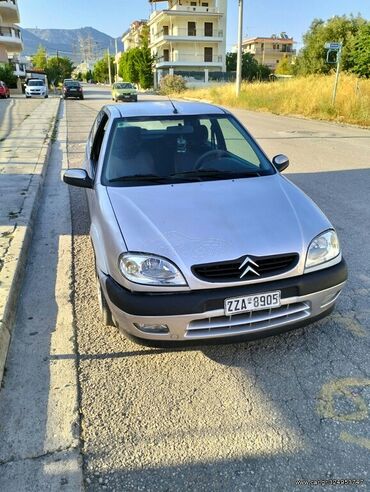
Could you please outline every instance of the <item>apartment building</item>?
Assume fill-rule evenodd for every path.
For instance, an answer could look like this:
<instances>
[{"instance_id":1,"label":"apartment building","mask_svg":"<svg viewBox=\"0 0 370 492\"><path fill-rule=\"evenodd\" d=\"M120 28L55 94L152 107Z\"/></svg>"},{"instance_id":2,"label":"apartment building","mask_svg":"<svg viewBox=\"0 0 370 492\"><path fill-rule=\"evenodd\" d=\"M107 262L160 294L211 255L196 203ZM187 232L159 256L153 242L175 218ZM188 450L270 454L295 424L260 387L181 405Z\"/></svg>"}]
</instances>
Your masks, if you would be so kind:
<instances>
[{"instance_id":1,"label":"apartment building","mask_svg":"<svg viewBox=\"0 0 370 492\"><path fill-rule=\"evenodd\" d=\"M140 44L141 36L143 27L147 26L147 20L141 19L143 20L137 20L131 23L129 28L123 35L122 40L124 47L124 52L132 48L138 47Z\"/></svg>"},{"instance_id":2,"label":"apartment building","mask_svg":"<svg viewBox=\"0 0 370 492\"><path fill-rule=\"evenodd\" d=\"M148 23L150 30L150 47L155 60L155 80L158 84L161 77L167 73L190 72L194 74L199 73L207 80L209 72L226 72L226 30L227 0L169 0L165 2L162 0L148 0L152 6L152 12ZM164 9L158 9L164 2Z\"/></svg>"},{"instance_id":3,"label":"apartment building","mask_svg":"<svg viewBox=\"0 0 370 492\"><path fill-rule=\"evenodd\" d=\"M19 54L23 49L23 45L20 28L15 24L20 22L20 18L18 6L16 0L0 0L0 64L11 62L14 66L15 72L19 71Z\"/></svg>"},{"instance_id":4,"label":"apartment building","mask_svg":"<svg viewBox=\"0 0 370 492\"><path fill-rule=\"evenodd\" d=\"M286 56L290 57L294 56L296 52L294 49L294 42L293 38L289 38L286 33L281 33L280 36L273 35L270 37L256 37L247 39L243 41L242 46L243 51L252 54L258 62L269 67L270 69L275 70L282 58Z\"/></svg>"}]
</instances>

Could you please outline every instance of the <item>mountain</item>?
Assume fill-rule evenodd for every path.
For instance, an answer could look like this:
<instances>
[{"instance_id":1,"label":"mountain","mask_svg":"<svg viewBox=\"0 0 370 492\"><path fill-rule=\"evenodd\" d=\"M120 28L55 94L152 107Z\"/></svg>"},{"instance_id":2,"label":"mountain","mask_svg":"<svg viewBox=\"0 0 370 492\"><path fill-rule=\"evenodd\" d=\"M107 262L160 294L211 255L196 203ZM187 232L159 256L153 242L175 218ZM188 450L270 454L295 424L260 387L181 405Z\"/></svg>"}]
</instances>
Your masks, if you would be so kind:
<instances>
[{"instance_id":1,"label":"mountain","mask_svg":"<svg viewBox=\"0 0 370 492\"><path fill-rule=\"evenodd\" d=\"M115 52L115 38L110 36L91 27L84 27L79 29L49 29L27 28L22 28L22 33L24 44L24 48L23 55L31 55L35 53L40 45L44 46L50 56L55 56L58 50L61 56L67 56L77 63L78 63L89 57L93 59L101 58L108 47L113 55ZM120 38L117 38L118 51L123 51L123 45Z\"/></svg>"}]
</instances>

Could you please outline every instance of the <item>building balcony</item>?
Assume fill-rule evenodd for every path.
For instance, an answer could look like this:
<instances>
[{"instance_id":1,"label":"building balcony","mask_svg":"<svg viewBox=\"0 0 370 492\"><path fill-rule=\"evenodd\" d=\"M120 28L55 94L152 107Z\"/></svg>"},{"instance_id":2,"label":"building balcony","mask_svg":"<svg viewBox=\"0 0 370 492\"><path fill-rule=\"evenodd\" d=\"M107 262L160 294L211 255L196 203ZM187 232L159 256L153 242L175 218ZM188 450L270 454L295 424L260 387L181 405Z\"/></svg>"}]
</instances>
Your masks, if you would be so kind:
<instances>
[{"instance_id":1,"label":"building balcony","mask_svg":"<svg viewBox=\"0 0 370 492\"><path fill-rule=\"evenodd\" d=\"M23 44L20 29L11 27L0 27L0 45L5 48L9 52L19 52L23 50Z\"/></svg>"},{"instance_id":2,"label":"building balcony","mask_svg":"<svg viewBox=\"0 0 370 492\"><path fill-rule=\"evenodd\" d=\"M161 56L156 59L155 65L157 69L161 68L178 67L223 67L223 59L222 55L204 56L204 54L178 53L174 53L172 57Z\"/></svg>"},{"instance_id":3,"label":"building balcony","mask_svg":"<svg viewBox=\"0 0 370 492\"><path fill-rule=\"evenodd\" d=\"M175 5L170 9L154 11L150 16L149 20L149 24L152 24L158 21L161 17L171 15L185 16L189 17L204 16L221 16L225 14L215 7L188 6L179 5Z\"/></svg>"},{"instance_id":4,"label":"building balcony","mask_svg":"<svg viewBox=\"0 0 370 492\"><path fill-rule=\"evenodd\" d=\"M182 41L187 42L200 42L198 41L207 42L222 42L224 38L224 34L222 30L213 30L209 31L202 29L198 29L190 31L186 28L178 28L174 27L171 32L163 29L157 33L151 36L150 48L167 42L178 42Z\"/></svg>"},{"instance_id":5,"label":"building balcony","mask_svg":"<svg viewBox=\"0 0 370 492\"><path fill-rule=\"evenodd\" d=\"M20 17L17 2L14 0L0 0L0 18L1 18L3 22L12 23L16 23L20 22Z\"/></svg>"}]
</instances>

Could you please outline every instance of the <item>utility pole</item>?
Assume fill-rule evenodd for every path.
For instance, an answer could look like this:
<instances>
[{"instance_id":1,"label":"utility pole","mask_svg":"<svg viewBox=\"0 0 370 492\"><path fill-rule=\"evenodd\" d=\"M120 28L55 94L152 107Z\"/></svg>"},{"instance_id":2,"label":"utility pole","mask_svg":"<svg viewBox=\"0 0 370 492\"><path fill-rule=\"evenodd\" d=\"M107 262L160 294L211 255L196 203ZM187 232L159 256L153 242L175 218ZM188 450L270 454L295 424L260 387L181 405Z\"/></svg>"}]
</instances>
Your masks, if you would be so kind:
<instances>
[{"instance_id":1,"label":"utility pole","mask_svg":"<svg viewBox=\"0 0 370 492\"><path fill-rule=\"evenodd\" d=\"M112 85L112 79L111 66L110 51L108 46L107 50L108 66L109 80L109 84Z\"/></svg>"},{"instance_id":2,"label":"utility pole","mask_svg":"<svg viewBox=\"0 0 370 492\"><path fill-rule=\"evenodd\" d=\"M118 51L118 46L117 39L115 39L115 72L115 82L119 81L118 80L118 57L117 59Z\"/></svg>"},{"instance_id":3,"label":"utility pole","mask_svg":"<svg viewBox=\"0 0 370 492\"><path fill-rule=\"evenodd\" d=\"M243 4L244 0L238 0L238 34L237 57L237 61L236 84L236 97L238 97L240 93L241 86L242 70L242 44L243 22Z\"/></svg>"},{"instance_id":4,"label":"utility pole","mask_svg":"<svg viewBox=\"0 0 370 492\"><path fill-rule=\"evenodd\" d=\"M337 52L337 59L336 76L333 91L332 100L332 104L334 107L335 103L337 90L339 78L340 69L341 55L342 49L342 45L341 43Z\"/></svg>"}]
</instances>

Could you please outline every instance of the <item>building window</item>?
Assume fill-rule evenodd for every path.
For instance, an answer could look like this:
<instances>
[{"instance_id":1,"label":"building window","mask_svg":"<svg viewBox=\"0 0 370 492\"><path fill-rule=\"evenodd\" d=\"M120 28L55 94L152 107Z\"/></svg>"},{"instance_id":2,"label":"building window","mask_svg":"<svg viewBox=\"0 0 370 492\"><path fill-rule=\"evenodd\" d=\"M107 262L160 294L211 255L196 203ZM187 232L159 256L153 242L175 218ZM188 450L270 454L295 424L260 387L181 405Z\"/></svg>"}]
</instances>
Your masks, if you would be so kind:
<instances>
[{"instance_id":1,"label":"building window","mask_svg":"<svg viewBox=\"0 0 370 492\"><path fill-rule=\"evenodd\" d=\"M261 51L264 51L264 43L261 43Z\"/></svg>"},{"instance_id":2,"label":"building window","mask_svg":"<svg viewBox=\"0 0 370 492\"><path fill-rule=\"evenodd\" d=\"M196 6L197 4L198 3L191 1L193 2L190 2L191 7L192 6Z\"/></svg>"},{"instance_id":3,"label":"building window","mask_svg":"<svg viewBox=\"0 0 370 492\"><path fill-rule=\"evenodd\" d=\"M207 36L212 37L213 35L213 23L211 22L205 22L204 25L204 35Z\"/></svg>"},{"instance_id":4,"label":"building window","mask_svg":"<svg viewBox=\"0 0 370 492\"><path fill-rule=\"evenodd\" d=\"M169 60L169 49L164 49L163 52L163 61L168 62Z\"/></svg>"},{"instance_id":5,"label":"building window","mask_svg":"<svg viewBox=\"0 0 370 492\"><path fill-rule=\"evenodd\" d=\"M188 36L196 36L196 23L194 22L188 22Z\"/></svg>"},{"instance_id":6,"label":"building window","mask_svg":"<svg viewBox=\"0 0 370 492\"><path fill-rule=\"evenodd\" d=\"M204 50L204 62L212 62L213 60L213 48L211 47L205 47Z\"/></svg>"},{"instance_id":7,"label":"building window","mask_svg":"<svg viewBox=\"0 0 370 492\"><path fill-rule=\"evenodd\" d=\"M210 5L206 2L202 2L201 6L202 4L202 7L207 7Z\"/></svg>"},{"instance_id":8,"label":"building window","mask_svg":"<svg viewBox=\"0 0 370 492\"><path fill-rule=\"evenodd\" d=\"M168 35L169 33L169 26L163 26L163 35Z\"/></svg>"}]
</instances>

